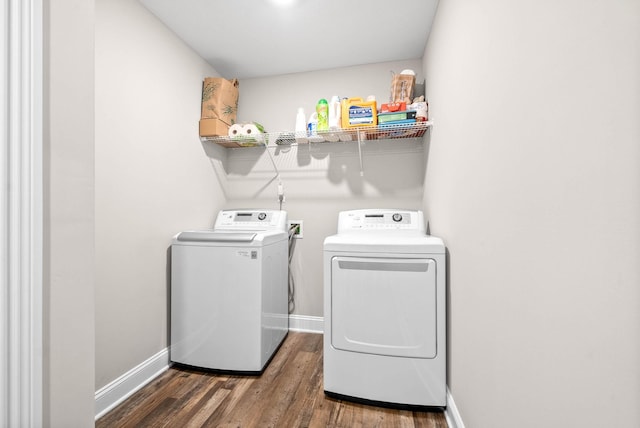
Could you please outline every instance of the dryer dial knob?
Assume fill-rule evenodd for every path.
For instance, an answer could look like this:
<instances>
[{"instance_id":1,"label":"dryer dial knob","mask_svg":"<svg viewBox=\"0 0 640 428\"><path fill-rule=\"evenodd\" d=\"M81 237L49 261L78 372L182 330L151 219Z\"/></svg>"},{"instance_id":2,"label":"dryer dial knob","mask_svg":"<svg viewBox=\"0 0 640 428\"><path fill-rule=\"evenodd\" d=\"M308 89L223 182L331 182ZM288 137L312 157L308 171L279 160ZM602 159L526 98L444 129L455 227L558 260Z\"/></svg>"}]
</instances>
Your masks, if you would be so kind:
<instances>
[{"instance_id":1,"label":"dryer dial knob","mask_svg":"<svg viewBox=\"0 0 640 428\"><path fill-rule=\"evenodd\" d=\"M398 222L400 222L402 219L402 215L398 213L394 213L392 217L393 221Z\"/></svg>"},{"instance_id":2,"label":"dryer dial knob","mask_svg":"<svg viewBox=\"0 0 640 428\"><path fill-rule=\"evenodd\" d=\"M262 212L258 214L258 219L260 220L264 220L266 217L266 213Z\"/></svg>"}]
</instances>

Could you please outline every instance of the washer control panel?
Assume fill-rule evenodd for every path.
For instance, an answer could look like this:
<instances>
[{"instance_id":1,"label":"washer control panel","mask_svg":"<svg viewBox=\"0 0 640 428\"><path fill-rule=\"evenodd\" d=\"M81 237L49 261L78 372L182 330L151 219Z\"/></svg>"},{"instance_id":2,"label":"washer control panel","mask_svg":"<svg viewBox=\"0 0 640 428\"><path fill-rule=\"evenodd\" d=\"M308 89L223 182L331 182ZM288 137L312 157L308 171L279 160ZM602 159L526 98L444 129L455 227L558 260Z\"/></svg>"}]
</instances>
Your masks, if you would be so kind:
<instances>
[{"instance_id":1,"label":"washer control panel","mask_svg":"<svg viewBox=\"0 0 640 428\"><path fill-rule=\"evenodd\" d=\"M215 230L276 230L287 231L287 212L278 210L224 210L219 212L214 227Z\"/></svg>"},{"instance_id":2,"label":"washer control panel","mask_svg":"<svg viewBox=\"0 0 640 428\"><path fill-rule=\"evenodd\" d=\"M423 213L420 211L398 210L388 209L368 209L364 210L356 210L340 212L338 222L338 233L344 232L361 230L365 231L384 230L408 230L425 233Z\"/></svg>"}]
</instances>

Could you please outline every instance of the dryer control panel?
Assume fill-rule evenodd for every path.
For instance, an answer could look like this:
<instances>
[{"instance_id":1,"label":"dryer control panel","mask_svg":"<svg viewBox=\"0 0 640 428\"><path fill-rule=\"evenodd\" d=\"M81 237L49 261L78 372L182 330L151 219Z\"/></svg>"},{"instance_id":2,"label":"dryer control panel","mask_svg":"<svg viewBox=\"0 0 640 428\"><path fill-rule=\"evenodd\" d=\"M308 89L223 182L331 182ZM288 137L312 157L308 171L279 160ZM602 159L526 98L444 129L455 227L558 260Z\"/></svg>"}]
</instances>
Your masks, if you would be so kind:
<instances>
[{"instance_id":1,"label":"dryer control panel","mask_svg":"<svg viewBox=\"0 0 640 428\"><path fill-rule=\"evenodd\" d=\"M386 209L366 209L364 210L358 210L344 211L339 213L338 226L338 233L358 231L391 230L407 230L420 233L425 233L425 227L423 214L421 211Z\"/></svg>"},{"instance_id":2,"label":"dryer control panel","mask_svg":"<svg viewBox=\"0 0 640 428\"><path fill-rule=\"evenodd\" d=\"M274 210L221 210L216 219L214 230L268 230L287 231L287 215L286 211Z\"/></svg>"}]
</instances>

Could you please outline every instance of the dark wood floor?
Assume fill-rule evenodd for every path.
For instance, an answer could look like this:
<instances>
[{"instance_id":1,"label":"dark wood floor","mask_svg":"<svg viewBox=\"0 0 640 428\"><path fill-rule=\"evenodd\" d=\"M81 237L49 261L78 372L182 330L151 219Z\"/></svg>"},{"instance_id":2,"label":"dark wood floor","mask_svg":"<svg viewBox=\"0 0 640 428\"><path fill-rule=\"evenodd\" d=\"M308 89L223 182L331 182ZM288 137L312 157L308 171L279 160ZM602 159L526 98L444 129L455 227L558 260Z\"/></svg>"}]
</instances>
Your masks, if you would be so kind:
<instances>
[{"instance_id":1,"label":"dark wood floor","mask_svg":"<svg viewBox=\"0 0 640 428\"><path fill-rule=\"evenodd\" d=\"M267 368L261 376L223 375L180 368L171 368L96 422L97 428L116 427L314 427L395 427L448 428L443 412L414 412L407 410L389 409L348 402L325 397L322 385L322 335L316 334L291 332Z\"/></svg>"}]
</instances>

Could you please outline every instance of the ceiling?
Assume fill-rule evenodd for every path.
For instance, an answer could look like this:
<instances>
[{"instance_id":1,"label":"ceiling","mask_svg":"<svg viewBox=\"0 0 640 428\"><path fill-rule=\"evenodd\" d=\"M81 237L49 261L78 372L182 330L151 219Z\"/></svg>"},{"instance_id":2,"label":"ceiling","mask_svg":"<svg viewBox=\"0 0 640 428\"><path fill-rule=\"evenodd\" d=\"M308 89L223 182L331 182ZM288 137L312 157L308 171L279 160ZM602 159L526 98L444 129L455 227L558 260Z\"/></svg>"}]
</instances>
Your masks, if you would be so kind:
<instances>
[{"instance_id":1,"label":"ceiling","mask_svg":"<svg viewBox=\"0 0 640 428\"><path fill-rule=\"evenodd\" d=\"M436 9L438 0L232 0L138 0L171 29L225 78L253 78L382 62L422 58Z\"/></svg>"}]
</instances>

